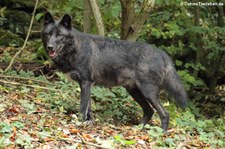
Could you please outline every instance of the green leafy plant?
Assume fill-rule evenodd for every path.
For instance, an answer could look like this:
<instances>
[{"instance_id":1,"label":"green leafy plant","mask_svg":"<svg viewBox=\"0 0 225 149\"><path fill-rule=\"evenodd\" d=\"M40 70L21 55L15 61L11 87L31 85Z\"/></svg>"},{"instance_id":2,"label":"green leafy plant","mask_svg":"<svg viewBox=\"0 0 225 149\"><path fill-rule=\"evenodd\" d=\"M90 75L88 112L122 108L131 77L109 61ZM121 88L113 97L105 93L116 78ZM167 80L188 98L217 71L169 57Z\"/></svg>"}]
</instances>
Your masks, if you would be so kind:
<instances>
[{"instance_id":1,"label":"green leafy plant","mask_svg":"<svg viewBox=\"0 0 225 149\"><path fill-rule=\"evenodd\" d=\"M11 133L13 130L10 124L3 122L1 122L0 125L0 133L4 133L2 134L7 133Z\"/></svg>"},{"instance_id":2,"label":"green leafy plant","mask_svg":"<svg viewBox=\"0 0 225 149\"><path fill-rule=\"evenodd\" d=\"M95 103L95 111L97 111L101 118L102 117L103 119L107 119L110 121L114 121L118 123L134 122L136 121L137 123L137 118L142 114L141 110L139 106L128 94L125 89L125 88L118 87L116 88L112 88L111 90L103 88L98 87L94 87L92 91L92 98L94 99ZM133 110L133 109L137 109L138 110Z\"/></svg>"},{"instance_id":3,"label":"green leafy plant","mask_svg":"<svg viewBox=\"0 0 225 149\"><path fill-rule=\"evenodd\" d=\"M121 135L115 135L114 137L114 141L117 142L121 143L123 145L132 145L136 143L134 140L127 140L123 139L123 136Z\"/></svg>"}]
</instances>

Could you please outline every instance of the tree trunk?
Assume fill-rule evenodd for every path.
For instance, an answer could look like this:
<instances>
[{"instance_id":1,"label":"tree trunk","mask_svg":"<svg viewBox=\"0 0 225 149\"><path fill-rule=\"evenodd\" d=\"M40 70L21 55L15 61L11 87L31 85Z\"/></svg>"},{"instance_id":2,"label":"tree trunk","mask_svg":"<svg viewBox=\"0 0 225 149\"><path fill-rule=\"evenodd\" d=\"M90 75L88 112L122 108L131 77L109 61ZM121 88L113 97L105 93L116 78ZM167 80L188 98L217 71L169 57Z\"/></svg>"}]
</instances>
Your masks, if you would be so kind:
<instances>
[{"instance_id":1,"label":"tree trunk","mask_svg":"<svg viewBox=\"0 0 225 149\"><path fill-rule=\"evenodd\" d=\"M197 34L195 38L196 38L196 42L195 45L197 48L195 60L196 66L199 61L200 63L200 58L201 58L203 53L201 49L202 45L201 47L202 42L201 39L202 39L201 35ZM194 25L196 26L200 26L200 18L199 7L194 7ZM193 75L197 78L199 71L200 70L195 69ZM197 2L197 0L193 1L196 2Z\"/></svg>"},{"instance_id":2,"label":"tree trunk","mask_svg":"<svg viewBox=\"0 0 225 149\"><path fill-rule=\"evenodd\" d=\"M90 5L89 0L83 0L83 8L84 6L83 15L83 29L85 33L91 33L91 15L92 17L91 13L91 9Z\"/></svg>"},{"instance_id":3,"label":"tree trunk","mask_svg":"<svg viewBox=\"0 0 225 149\"><path fill-rule=\"evenodd\" d=\"M218 15L217 20L219 28L220 27L224 27L225 26L224 17L224 11L223 6L217 6L217 11ZM216 1L219 3L219 0Z\"/></svg>"},{"instance_id":4,"label":"tree trunk","mask_svg":"<svg viewBox=\"0 0 225 149\"><path fill-rule=\"evenodd\" d=\"M89 0L91 8L92 8L92 10L96 23L98 31L100 35L104 36L105 32L104 30L104 26L100 11L99 7L96 1L97 0Z\"/></svg>"},{"instance_id":5,"label":"tree trunk","mask_svg":"<svg viewBox=\"0 0 225 149\"><path fill-rule=\"evenodd\" d=\"M141 7L141 11L137 13L135 13L135 1L133 0L120 0L122 8L121 33L121 39L133 40L134 42L138 37L142 27L147 19L152 8L153 8L155 1L156 0L144 0Z\"/></svg>"},{"instance_id":6,"label":"tree trunk","mask_svg":"<svg viewBox=\"0 0 225 149\"><path fill-rule=\"evenodd\" d=\"M135 1L133 0L120 0L122 8L122 12L121 25L121 39L127 39L127 38L129 34L129 32L132 32L132 28L131 28L135 13L134 10Z\"/></svg>"}]
</instances>

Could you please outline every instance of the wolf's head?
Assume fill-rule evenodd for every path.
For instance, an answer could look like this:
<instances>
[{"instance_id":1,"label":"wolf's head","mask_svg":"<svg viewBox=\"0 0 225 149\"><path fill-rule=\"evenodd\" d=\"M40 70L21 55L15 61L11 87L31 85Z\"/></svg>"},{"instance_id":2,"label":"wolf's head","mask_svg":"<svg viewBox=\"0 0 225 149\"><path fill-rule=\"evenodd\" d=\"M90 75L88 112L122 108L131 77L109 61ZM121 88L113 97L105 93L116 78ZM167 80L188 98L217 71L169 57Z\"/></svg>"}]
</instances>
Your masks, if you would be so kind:
<instances>
[{"instance_id":1,"label":"wolf's head","mask_svg":"<svg viewBox=\"0 0 225 149\"><path fill-rule=\"evenodd\" d=\"M53 59L57 57L58 55L62 54L62 50L68 45L68 42L67 41L71 39L71 28L72 30L71 21L71 17L68 15L67 14L63 16L64 17L60 20L54 20L52 16L48 11L45 15L44 20L44 26L42 32L42 40L44 44L44 46L49 56Z\"/></svg>"}]
</instances>

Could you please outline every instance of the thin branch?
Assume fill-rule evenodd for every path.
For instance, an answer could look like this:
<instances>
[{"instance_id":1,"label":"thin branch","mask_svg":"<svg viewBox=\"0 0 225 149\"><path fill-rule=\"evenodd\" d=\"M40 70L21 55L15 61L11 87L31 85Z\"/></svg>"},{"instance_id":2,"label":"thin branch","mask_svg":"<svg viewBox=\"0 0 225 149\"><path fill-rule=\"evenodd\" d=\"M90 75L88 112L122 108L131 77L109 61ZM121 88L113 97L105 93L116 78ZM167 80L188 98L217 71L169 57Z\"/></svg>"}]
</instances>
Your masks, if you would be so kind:
<instances>
[{"instance_id":1,"label":"thin branch","mask_svg":"<svg viewBox=\"0 0 225 149\"><path fill-rule=\"evenodd\" d=\"M11 81L10 82L5 80L0 79L0 83L15 85L19 86L23 86L33 88L41 89L49 91L49 90L54 92L58 92L63 99L65 100L70 98L67 94L61 93L63 92L59 89L58 89L47 87L36 85L25 84L17 82ZM36 80L29 78L18 77L14 77L14 78L24 80L32 80L32 81L44 84L53 85L52 83L49 83L38 80ZM13 76L11 77L12 76L7 76L7 78L13 78ZM0 75L0 78L5 78L1 76L3 75Z\"/></svg>"},{"instance_id":2,"label":"thin branch","mask_svg":"<svg viewBox=\"0 0 225 149\"><path fill-rule=\"evenodd\" d=\"M59 90L52 88L46 87L35 85L23 84L18 82L10 81L11 82L3 80L0 79L0 83L8 84L22 86L28 87L41 89L55 91L56 92L60 91Z\"/></svg>"},{"instance_id":3,"label":"thin branch","mask_svg":"<svg viewBox=\"0 0 225 149\"><path fill-rule=\"evenodd\" d=\"M110 149L109 148L101 146L101 145L96 144L84 141L84 140L80 134L79 133L77 134L80 139L81 140L77 140L70 138L64 138L50 135L46 134L40 134L43 136L51 138L58 140L68 141L84 144L90 146L92 146L96 148L106 149Z\"/></svg>"},{"instance_id":4,"label":"thin branch","mask_svg":"<svg viewBox=\"0 0 225 149\"><path fill-rule=\"evenodd\" d=\"M0 75L0 79L1 78L16 79L23 80L31 81L43 84L53 85L53 83L50 83L45 81L37 80L35 79L22 77L14 76Z\"/></svg>"},{"instance_id":5,"label":"thin branch","mask_svg":"<svg viewBox=\"0 0 225 149\"><path fill-rule=\"evenodd\" d=\"M104 36L105 33L104 28L103 20L100 12L99 7L96 1L97 0L89 0L91 8L92 8L93 14L97 25L98 31L100 35Z\"/></svg>"},{"instance_id":6,"label":"thin branch","mask_svg":"<svg viewBox=\"0 0 225 149\"><path fill-rule=\"evenodd\" d=\"M39 0L36 0L35 6L33 11L32 16L29 27L27 35L23 45L21 49L15 54L10 62L9 66L5 69L5 72L9 70L12 66L16 58L24 49L25 48L30 35L34 20L35 14Z\"/></svg>"},{"instance_id":7,"label":"thin branch","mask_svg":"<svg viewBox=\"0 0 225 149\"><path fill-rule=\"evenodd\" d=\"M132 27L133 31L133 33L132 31L129 35L128 33L127 40L136 40L140 31L141 31L141 29L143 26L149 15L149 13L152 9L154 7L155 1L156 0L144 0L142 4L142 6L141 10L134 20L134 21L131 27Z\"/></svg>"},{"instance_id":8,"label":"thin branch","mask_svg":"<svg viewBox=\"0 0 225 149\"><path fill-rule=\"evenodd\" d=\"M144 24L147 19L149 15L149 13L153 7L155 2L155 0L143 0L140 12L135 12L135 1L133 0L120 0L120 1L122 8L121 27L121 39L131 40L135 41L139 35L139 33Z\"/></svg>"}]
</instances>

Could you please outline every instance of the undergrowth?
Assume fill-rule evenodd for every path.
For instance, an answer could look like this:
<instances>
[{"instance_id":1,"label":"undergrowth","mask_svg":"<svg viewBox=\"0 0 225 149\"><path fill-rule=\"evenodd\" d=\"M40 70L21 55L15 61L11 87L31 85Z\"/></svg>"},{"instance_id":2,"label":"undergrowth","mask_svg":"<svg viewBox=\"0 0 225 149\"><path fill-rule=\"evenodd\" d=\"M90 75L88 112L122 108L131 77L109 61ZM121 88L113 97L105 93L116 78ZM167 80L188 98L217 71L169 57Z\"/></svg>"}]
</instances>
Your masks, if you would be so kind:
<instances>
[{"instance_id":1,"label":"undergrowth","mask_svg":"<svg viewBox=\"0 0 225 149\"><path fill-rule=\"evenodd\" d=\"M67 126L69 122L75 125L82 122L82 120L72 120L74 119L71 115L79 116L80 89L77 83L66 79L62 73L56 73L57 79L53 82L48 81L45 76L34 77L34 73L21 71L18 73L14 71L10 71L4 74L0 74L0 101L1 99L0 111L2 114L0 125L0 146L4 146L7 144L7 140L12 143L12 134L17 130L19 135L15 139L16 144L22 144L22 146L32 146L33 139L31 134L28 140L23 140L23 133L19 133L21 131L27 126L27 123L20 120L23 117L17 118L11 122L6 121L7 117L12 115L7 114L7 110L14 114L19 112L15 110L17 105L22 105L22 111L29 115L28 116L36 113L40 110L40 106L48 108L47 112L43 112L42 118L38 121L38 130L39 137L43 137L47 135L51 136L56 129L55 126L51 128L43 127L44 123L53 117L58 117L54 114L58 113L59 122L52 123L48 125L54 125L59 123ZM187 147L203 148L223 148L225 145L225 124L224 126L225 118L223 114L220 117L207 119L203 114L199 113L200 109L195 106L192 102L186 111L182 111L168 101L163 102L165 108L167 109L171 116L169 130L169 135L163 134L160 125L158 114L154 114L151 124L146 126L144 132L139 133L145 133L148 139L142 139L155 148L162 147L168 147L173 148L185 146ZM99 87L93 87L91 96L92 102L93 116L97 125L96 127L100 126L99 131L106 125L110 125L110 128L113 128L113 137L109 135L108 137L104 136L106 140L110 140L113 141L113 146L126 146L126 147L143 143L133 136L138 135L136 129L140 130L142 126L137 124L139 123L142 116L142 110L127 92L124 88L118 87L108 89ZM128 137L130 133L133 138ZM31 124L30 128L34 125L36 128L36 125ZM8 108L10 104L12 107ZM107 133L112 133L111 131Z\"/></svg>"}]
</instances>

